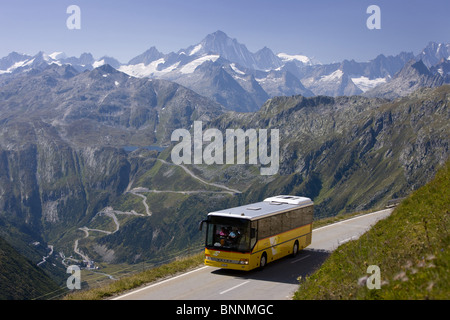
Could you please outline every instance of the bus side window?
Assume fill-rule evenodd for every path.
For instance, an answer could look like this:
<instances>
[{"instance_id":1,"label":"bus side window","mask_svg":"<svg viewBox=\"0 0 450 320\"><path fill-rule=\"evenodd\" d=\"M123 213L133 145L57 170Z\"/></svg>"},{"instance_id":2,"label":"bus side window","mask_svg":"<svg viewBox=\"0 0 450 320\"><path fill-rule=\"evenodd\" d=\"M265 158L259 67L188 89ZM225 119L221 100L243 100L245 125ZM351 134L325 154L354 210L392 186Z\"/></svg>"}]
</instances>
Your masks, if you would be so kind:
<instances>
[{"instance_id":1,"label":"bus side window","mask_svg":"<svg viewBox=\"0 0 450 320\"><path fill-rule=\"evenodd\" d=\"M263 239L271 236L270 231L270 217L266 218L265 218L258 220L258 235L257 235L259 239Z\"/></svg>"},{"instance_id":2,"label":"bus side window","mask_svg":"<svg viewBox=\"0 0 450 320\"><path fill-rule=\"evenodd\" d=\"M303 225L303 220L302 209L298 209L289 213L290 215L291 228L297 228Z\"/></svg>"},{"instance_id":3,"label":"bus side window","mask_svg":"<svg viewBox=\"0 0 450 320\"><path fill-rule=\"evenodd\" d=\"M251 222L250 235L250 248L253 248L257 241L257 222L253 222L255 221Z\"/></svg>"},{"instance_id":4,"label":"bus side window","mask_svg":"<svg viewBox=\"0 0 450 320\"><path fill-rule=\"evenodd\" d=\"M278 234L282 232L283 232L282 227L282 214L278 215L277 215L270 217L270 227L271 233L270 231L271 236L274 235Z\"/></svg>"}]
</instances>

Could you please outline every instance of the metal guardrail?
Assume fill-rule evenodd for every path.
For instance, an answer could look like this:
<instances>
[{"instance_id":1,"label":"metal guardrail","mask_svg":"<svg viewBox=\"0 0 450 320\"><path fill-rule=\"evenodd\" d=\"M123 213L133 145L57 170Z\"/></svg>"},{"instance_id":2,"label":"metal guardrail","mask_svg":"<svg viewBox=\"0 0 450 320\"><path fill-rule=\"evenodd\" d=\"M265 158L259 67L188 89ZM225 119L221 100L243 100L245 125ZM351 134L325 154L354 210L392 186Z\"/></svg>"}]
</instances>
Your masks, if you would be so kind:
<instances>
[{"instance_id":1,"label":"metal guardrail","mask_svg":"<svg viewBox=\"0 0 450 320\"><path fill-rule=\"evenodd\" d=\"M405 199L406 198L395 198L397 199L392 199L387 202L386 207L387 208L391 208L397 206L401 201Z\"/></svg>"}]
</instances>

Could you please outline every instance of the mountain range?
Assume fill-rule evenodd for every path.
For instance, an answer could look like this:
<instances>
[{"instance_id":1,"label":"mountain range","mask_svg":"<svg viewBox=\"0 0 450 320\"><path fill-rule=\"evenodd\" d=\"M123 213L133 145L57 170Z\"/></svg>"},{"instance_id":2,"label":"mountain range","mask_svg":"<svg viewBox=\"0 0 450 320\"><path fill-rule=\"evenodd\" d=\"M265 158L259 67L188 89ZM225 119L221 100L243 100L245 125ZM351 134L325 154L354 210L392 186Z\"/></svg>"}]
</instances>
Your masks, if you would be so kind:
<instances>
[{"instance_id":1,"label":"mountain range","mask_svg":"<svg viewBox=\"0 0 450 320\"><path fill-rule=\"evenodd\" d=\"M199 43L178 51L165 54L159 51L154 46L126 63L122 63L111 57L105 56L97 60L89 53L82 54L79 58L69 57L59 51L49 54L41 52L33 56L13 52L0 60L0 81L8 81L8 76L33 69L42 68L53 63L59 65L69 64L77 71L91 70L105 64L134 77L170 80L182 85L222 105L229 110L247 112L258 110L267 99L275 97L300 94L307 97L317 95L339 96L344 95L359 95L382 84L389 83L408 62L421 60L432 75L443 78L442 82L449 83L448 67L438 67L439 64L448 64L450 56L450 44L437 43L431 42L418 54L403 52L395 56L385 56L381 54L367 62L357 62L353 60L345 60L339 63L323 64L304 55L293 55L282 53L274 54L271 49L266 47L254 53L250 52L245 45L229 37L221 30L208 35ZM441 80L427 82L432 84ZM408 89L400 95L409 93Z\"/></svg>"}]
</instances>

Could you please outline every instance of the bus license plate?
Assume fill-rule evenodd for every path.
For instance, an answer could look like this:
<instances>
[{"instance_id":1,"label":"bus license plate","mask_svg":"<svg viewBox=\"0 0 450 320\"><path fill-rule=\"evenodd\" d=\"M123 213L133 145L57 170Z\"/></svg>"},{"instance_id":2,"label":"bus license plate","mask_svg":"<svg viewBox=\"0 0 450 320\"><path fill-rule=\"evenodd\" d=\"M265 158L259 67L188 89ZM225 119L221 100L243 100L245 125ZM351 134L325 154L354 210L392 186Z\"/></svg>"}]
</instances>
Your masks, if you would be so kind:
<instances>
[{"instance_id":1,"label":"bus license plate","mask_svg":"<svg viewBox=\"0 0 450 320\"><path fill-rule=\"evenodd\" d=\"M227 267L227 264L221 264L222 267Z\"/></svg>"}]
</instances>

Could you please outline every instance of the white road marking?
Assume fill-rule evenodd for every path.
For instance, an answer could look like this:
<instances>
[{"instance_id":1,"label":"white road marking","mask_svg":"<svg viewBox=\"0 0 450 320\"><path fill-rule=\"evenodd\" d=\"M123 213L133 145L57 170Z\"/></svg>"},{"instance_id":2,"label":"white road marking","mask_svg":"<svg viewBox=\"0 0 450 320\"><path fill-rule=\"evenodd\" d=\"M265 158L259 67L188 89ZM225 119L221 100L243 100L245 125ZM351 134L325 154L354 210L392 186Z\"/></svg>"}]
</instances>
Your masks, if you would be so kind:
<instances>
[{"instance_id":1,"label":"white road marking","mask_svg":"<svg viewBox=\"0 0 450 320\"><path fill-rule=\"evenodd\" d=\"M333 226L340 225L338 224L343 224L350 221L361 218L370 216L371 215L376 214L380 214L381 212L389 210L392 211L392 209L386 209L378 211L372 213L364 214L361 215L356 217L344 220L324 226L314 229L313 228L313 232L316 231Z\"/></svg>"},{"instance_id":2,"label":"white road marking","mask_svg":"<svg viewBox=\"0 0 450 320\"><path fill-rule=\"evenodd\" d=\"M207 268L209 268L209 266L206 266L199 268L189 272L164 280L148 286L146 286L142 288L120 296L112 299L113 300L118 300L125 297L139 292L150 288L176 279L187 275L204 269Z\"/></svg>"},{"instance_id":3,"label":"white road marking","mask_svg":"<svg viewBox=\"0 0 450 320\"><path fill-rule=\"evenodd\" d=\"M246 281L233 287L219 293L221 295L237 288L250 282L251 281Z\"/></svg>"},{"instance_id":4,"label":"white road marking","mask_svg":"<svg viewBox=\"0 0 450 320\"><path fill-rule=\"evenodd\" d=\"M309 255L302 257L291 262L291 264L295 263L311 256Z\"/></svg>"},{"instance_id":5,"label":"white road marking","mask_svg":"<svg viewBox=\"0 0 450 320\"><path fill-rule=\"evenodd\" d=\"M352 236L352 237L342 240L339 241L338 239L338 243L340 244L343 244L350 241L355 239L355 240L359 237L357 236Z\"/></svg>"}]
</instances>

